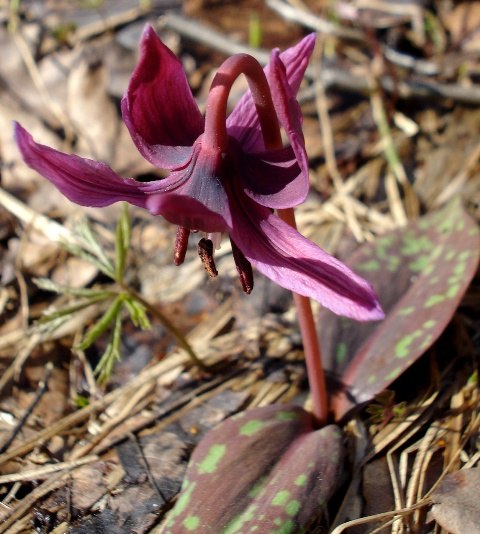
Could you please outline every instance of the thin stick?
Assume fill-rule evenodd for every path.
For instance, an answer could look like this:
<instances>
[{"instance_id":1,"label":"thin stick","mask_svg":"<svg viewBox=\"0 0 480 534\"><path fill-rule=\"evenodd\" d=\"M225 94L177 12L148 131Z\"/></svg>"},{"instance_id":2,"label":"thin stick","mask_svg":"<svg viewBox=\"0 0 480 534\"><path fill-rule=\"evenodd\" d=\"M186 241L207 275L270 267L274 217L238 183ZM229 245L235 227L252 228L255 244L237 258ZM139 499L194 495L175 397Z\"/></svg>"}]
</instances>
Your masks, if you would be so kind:
<instances>
[{"instance_id":1,"label":"thin stick","mask_svg":"<svg viewBox=\"0 0 480 534\"><path fill-rule=\"evenodd\" d=\"M365 41L365 34L360 30L340 26L338 23L330 22L304 9L298 9L280 0L267 0L267 5L273 10L288 20L293 20L321 34L359 42Z\"/></svg>"},{"instance_id":2,"label":"thin stick","mask_svg":"<svg viewBox=\"0 0 480 534\"><path fill-rule=\"evenodd\" d=\"M391 206L392 214L398 224L402 226L408 222L407 213L412 217L417 217L419 212L419 201L408 179L406 172L396 148L382 99L382 89L377 80L381 75L380 69L382 69L383 61L380 55L377 54L378 61L373 61L369 80L371 84L372 91L370 97L372 112L373 117L379 132L382 142L384 155L391 172L396 180L387 179L386 186ZM402 186L405 197L406 209L401 200L397 182ZM373 44L375 50L376 43Z\"/></svg>"},{"instance_id":3,"label":"thin stick","mask_svg":"<svg viewBox=\"0 0 480 534\"><path fill-rule=\"evenodd\" d=\"M333 181L334 187L344 211L347 223L355 238L359 243L365 240L363 233L352 206L347 195L341 193L341 189L343 181L337 165L334 146L333 131L330 119L327 100L321 76L322 61L324 46L323 40L319 40L319 44L316 55L319 60L315 62L316 80L315 85L317 89L316 100L317 112L320 122L322 139L324 148L327 170Z\"/></svg>"},{"instance_id":4,"label":"thin stick","mask_svg":"<svg viewBox=\"0 0 480 534\"><path fill-rule=\"evenodd\" d=\"M292 292L297 311L299 324L303 343L309 384L310 388L313 407L313 414L319 424L322 426L326 424L328 419L328 398L324 371L320 346L316 330L311 304L309 298ZM278 214L281 219L292 227L296 229L294 210L290 208L288 209L278 210Z\"/></svg>"},{"instance_id":5,"label":"thin stick","mask_svg":"<svg viewBox=\"0 0 480 534\"><path fill-rule=\"evenodd\" d=\"M480 104L480 91L476 85L466 86L459 83L455 84L438 83L425 78L418 80L411 78L402 81L398 81L387 75L382 75L377 82L387 93L393 93L400 99L420 98L425 99L447 99L466 104L475 105ZM215 31L187 17L171 12L160 18L160 24L164 27L175 31L184 37L203 44L226 55L230 55L234 53L247 53L257 58L263 66L268 62L269 55L266 50L259 50L248 46L235 43L224 34ZM325 91L341 90L369 95L371 91L370 81L363 75L354 75L347 69L323 66L321 77ZM299 97L300 102L311 100L315 97L316 89L313 85L301 90ZM403 66L406 60L409 69L418 70L418 60L412 64L411 56L404 56ZM307 67L306 78L313 79L313 69ZM428 74L433 74L435 65L426 65ZM300 23L310 29L315 29L315 25Z\"/></svg>"},{"instance_id":6,"label":"thin stick","mask_svg":"<svg viewBox=\"0 0 480 534\"><path fill-rule=\"evenodd\" d=\"M32 402L28 407L23 415L14 429L12 433L5 443L0 447L0 455L7 451L10 446L13 442L20 431L48 388L48 381L50 377L53 370L53 364L49 361L46 366L46 369L44 377L39 383L37 392Z\"/></svg>"},{"instance_id":7,"label":"thin stick","mask_svg":"<svg viewBox=\"0 0 480 534\"><path fill-rule=\"evenodd\" d=\"M71 469L100 460L99 457L95 455L90 455L74 461L59 462L54 464L48 464L39 468L22 471L15 473L0 476L0 484L5 484L20 481L31 481L46 480L54 473Z\"/></svg>"},{"instance_id":8,"label":"thin stick","mask_svg":"<svg viewBox=\"0 0 480 534\"><path fill-rule=\"evenodd\" d=\"M38 92L40 97L44 104L63 128L66 136L67 142L70 142L74 133L68 117L63 111L60 105L52 99L41 75L32 53L22 34L16 29L11 34L20 53L34 85Z\"/></svg>"},{"instance_id":9,"label":"thin stick","mask_svg":"<svg viewBox=\"0 0 480 534\"><path fill-rule=\"evenodd\" d=\"M147 477L151 486L162 500L164 504L168 502L168 500L162 492L160 488L156 482L152 474L149 463L146 457L143 449L136 435L132 432L126 433L133 444L136 450L138 458L140 459L143 464Z\"/></svg>"}]
</instances>

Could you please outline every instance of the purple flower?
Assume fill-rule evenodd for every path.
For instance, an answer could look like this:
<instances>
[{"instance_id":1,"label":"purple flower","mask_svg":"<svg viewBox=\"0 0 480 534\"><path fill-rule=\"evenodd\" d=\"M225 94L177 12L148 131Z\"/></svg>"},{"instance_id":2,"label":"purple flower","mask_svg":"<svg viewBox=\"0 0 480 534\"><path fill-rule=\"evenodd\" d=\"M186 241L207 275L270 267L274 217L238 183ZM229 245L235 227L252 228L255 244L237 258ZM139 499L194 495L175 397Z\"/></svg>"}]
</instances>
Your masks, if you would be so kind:
<instances>
[{"instance_id":1,"label":"purple flower","mask_svg":"<svg viewBox=\"0 0 480 534\"><path fill-rule=\"evenodd\" d=\"M280 219L272 210L292 207L304 201L309 189L308 165L301 125L301 112L295 97L315 42L314 34L284 52L272 51L270 63L264 70L266 77L264 92L273 102L274 115L269 115L255 91L255 86L244 95L225 122L226 99L233 79L230 75L240 62L248 79L257 76L249 70L253 59L248 56L232 56L219 70L209 96L206 117L202 116L190 90L181 63L161 41L151 27L146 27L140 45L140 57L122 102L123 117L138 150L152 165L171 171L167 178L146 183L120 177L104 163L63 153L36 143L20 125L16 124L16 139L24 161L51 182L69 199L81 205L102 207L121 200L145 208L179 226L175 251L175 261L179 265L183 260L190 231L199 230L209 238L200 240L199 252L210 275L216 274L211 239L216 232L229 234L236 264L244 290L249 293L254 285L251 265L278 284L299 294L311 297L336 313L360 320L380 319L383 313L369 284ZM289 146L273 150L265 134L269 123L279 120L289 140Z\"/></svg>"}]
</instances>

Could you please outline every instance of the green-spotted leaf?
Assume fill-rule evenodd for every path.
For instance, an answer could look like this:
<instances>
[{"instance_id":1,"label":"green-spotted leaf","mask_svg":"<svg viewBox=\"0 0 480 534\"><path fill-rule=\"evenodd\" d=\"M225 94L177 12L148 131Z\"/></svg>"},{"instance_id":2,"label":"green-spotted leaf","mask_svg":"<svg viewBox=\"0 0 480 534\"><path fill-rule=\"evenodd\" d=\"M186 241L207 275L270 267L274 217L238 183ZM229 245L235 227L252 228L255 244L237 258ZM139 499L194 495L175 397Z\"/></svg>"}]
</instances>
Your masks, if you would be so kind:
<instances>
[{"instance_id":1,"label":"green-spotted leaf","mask_svg":"<svg viewBox=\"0 0 480 534\"><path fill-rule=\"evenodd\" d=\"M361 247L347 263L374 285L386 314L386 319L380 323L360 324L322 311L320 319L322 349L326 359L325 367L333 380L335 390L332 404L337 420L353 407L368 401L397 378L430 347L443 331L453 315L478 266L480 241L478 226L462 207L459 200L455 200L441 210L411 223L406 227L383 236Z\"/></svg>"},{"instance_id":2,"label":"green-spotted leaf","mask_svg":"<svg viewBox=\"0 0 480 534\"><path fill-rule=\"evenodd\" d=\"M268 534L280 533L285 534L305 531L312 522L321 516L327 502L341 481L343 461L342 435L338 427L331 425L314 431L312 416L299 407L275 405L247 411L228 419L207 434L195 450L190 461L180 496L169 517L163 532L178 534L194 532L200 534L237 534L249 532Z\"/></svg>"}]
</instances>

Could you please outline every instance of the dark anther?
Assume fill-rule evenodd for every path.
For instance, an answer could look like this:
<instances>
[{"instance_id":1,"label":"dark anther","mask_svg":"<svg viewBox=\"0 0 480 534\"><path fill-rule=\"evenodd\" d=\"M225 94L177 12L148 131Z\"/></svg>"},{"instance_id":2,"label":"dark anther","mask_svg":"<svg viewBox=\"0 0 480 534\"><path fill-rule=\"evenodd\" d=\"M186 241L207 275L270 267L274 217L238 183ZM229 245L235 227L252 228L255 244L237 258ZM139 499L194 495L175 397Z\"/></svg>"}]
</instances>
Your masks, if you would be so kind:
<instances>
[{"instance_id":1,"label":"dark anther","mask_svg":"<svg viewBox=\"0 0 480 534\"><path fill-rule=\"evenodd\" d=\"M202 238L198 244L198 252L201 260L207 272L210 277L216 277L218 274L215 264L213 256L213 245L212 241L208 239Z\"/></svg>"},{"instance_id":2,"label":"dark anther","mask_svg":"<svg viewBox=\"0 0 480 534\"><path fill-rule=\"evenodd\" d=\"M252 266L241 251L234 242L234 241L230 239L232 247L233 256L239 276L243 291L249 295L253 289L254 282Z\"/></svg>"},{"instance_id":3,"label":"dark anther","mask_svg":"<svg viewBox=\"0 0 480 534\"><path fill-rule=\"evenodd\" d=\"M184 227L179 226L177 231L174 249L174 262L177 266L181 265L184 261L188 245L190 230Z\"/></svg>"}]
</instances>

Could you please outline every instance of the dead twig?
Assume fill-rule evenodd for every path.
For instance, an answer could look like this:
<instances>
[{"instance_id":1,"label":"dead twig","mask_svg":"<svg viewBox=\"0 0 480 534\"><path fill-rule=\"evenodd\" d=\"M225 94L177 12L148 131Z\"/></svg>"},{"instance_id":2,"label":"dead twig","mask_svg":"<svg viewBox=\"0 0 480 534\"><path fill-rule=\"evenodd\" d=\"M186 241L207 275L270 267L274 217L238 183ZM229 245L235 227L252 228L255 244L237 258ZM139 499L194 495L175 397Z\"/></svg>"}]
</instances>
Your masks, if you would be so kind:
<instances>
[{"instance_id":1,"label":"dead twig","mask_svg":"<svg viewBox=\"0 0 480 534\"><path fill-rule=\"evenodd\" d=\"M360 41L365 41L365 34L360 30L343 27L337 24L333 24L310 12L305 9L298 9L280 0L267 0L267 5L273 10L285 18L298 23L311 29L327 36L331 36L349 40Z\"/></svg>"},{"instance_id":2,"label":"dead twig","mask_svg":"<svg viewBox=\"0 0 480 534\"><path fill-rule=\"evenodd\" d=\"M382 75L377 81L383 90L399 98L407 100L415 98L435 99L450 99L456 102L473 105L480 105L480 90L475 86L466 86L458 84L451 84L439 83L429 80L408 80L398 81L387 75ZM173 13L169 13L160 19L161 24L187 38L205 45L226 55L237 53L247 53L253 56L264 66L269 60L268 51L255 49L242 44L233 42L229 37L189 18ZM335 90L348 91L363 94L367 96L371 93L371 86L368 79L364 76L352 75L347 69L324 67L321 72L321 81L326 91ZM317 88L313 86L300 90L298 98L299 102L312 101L315 97ZM311 67L306 70L306 77L310 79L315 78Z\"/></svg>"},{"instance_id":3,"label":"dead twig","mask_svg":"<svg viewBox=\"0 0 480 534\"><path fill-rule=\"evenodd\" d=\"M95 455L90 455L77 460L62 462L46 465L42 467L34 469L30 469L16 473L0 476L0 484L5 484L20 481L24 482L48 479L53 473L64 472L83 465L94 462L99 460L99 457Z\"/></svg>"},{"instance_id":4,"label":"dead twig","mask_svg":"<svg viewBox=\"0 0 480 534\"><path fill-rule=\"evenodd\" d=\"M146 457L139 441L136 435L129 431L128 436L130 440L133 444L137 452L139 458L143 464L147 477L151 486L155 491L162 501L166 503L167 501L161 490L155 480L152 474L148 461Z\"/></svg>"},{"instance_id":5,"label":"dead twig","mask_svg":"<svg viewBox=\"0 0 480 534\"><path fill-rule=\"evenodd\" d=\"M401 517L407 514L410 514L419 508L424 507L429 504L429 500L424 499L423 501L418 503L414 506L377 514L371 516L355 519L344 523L340 525L333 530L331 534L341 534L346 530L351 527L357 526L379 521L379 520L391 518L388 524L394 521L397 517ZM382 525L383 528L386 525Z\"/></svg>"},{"instance_id":6,"label":"dead twig","mask_svg":"<svg viewBox=\"0 0 480 534\"><path fill-rule=\"evenodd\" d=\"M15 439L18 434L37 405L48 388L48 381L50 377L53 370L53 365L50 361L46 364L46 368L44 378L39 382L36 394L33 400L23 415L18 422L11 435L6 441L0 448L0 454L2 454L8 449Z\"/></svg>"},{"instance_id":7,"label":"dead twig","mask_svg":"<svg viewBox=\"0 0 480 534\"><path fill-rule=\"evenodd\" d=\"M328 105L323 84L321 80L321 69L323 49L323 41L320 42L321 46L316 56L318 61L315 63L316 77L316 84L317 92L316 97L317 113L319 117L327 169L333 181L334 187L344 211L347 223L353 235L358 242L363 242L365 238L359 223L355 216L355 212L350 202L349 196L340 192L343 180L338 170L336 161L332 128L328 110Z\"/></svg>"},{"instance_id":8,"label":"dead twig","mask_svg":"<svg viewBox=\"0 0 480 534\"><path fill-rule=\"evenodd\" d=\"M66 242L88 248L88 244L86 243L71 231L64 226L37 212L20 200L9 193L4 189L0 187L0 205L26 225L35 230L39 231L47 237L53 242L58 243Z\"/></svg>"},{"instance_id":9,"label":"dead twig","mask_svg":"<svg viewBox=\"0 0 480 534\"><path fill-rule=\"evenodd\" d=\"M34 58L30 49L22 34L16 28L12 33L14 41L21 55L28 72L44 104L50 111L53 116L59 123L64 130L67 143L72 141L74 134L74 130L68 117L62 109L51 97L46 87Z\"/></svg>"},{"instance_id":10,"label":"dead twig","mask_svg":"<svg viewBox=\"0 0 480 534\"><path fill-rule=\"evenodd\" d=\"M408 80L398 81L387 75L383 75L376 81L386 93L394 94L397 98L408 100L415 98L430 99L448 99L460 103L475 105L480 105L480 89L476 86L466 86L458 84L448 84L425 80ZM337 90L358 93L368 96L371 92L371 88L368 79L364 76L352 75L348 70L329 67L322 70L322 80L326 91ZM310 87L300 92L300 101L313 100L315 93L315 87Z\"/></svg>"},{"instance_id":11,"label":"dead twig","mask_svg":"<svg viewBox=\"0 0 480 534\"><path fill-rule=\"evenodd\" d=\"M183 16L176 13L171 12L160 18L160 25L164 27L179 33L182 36L205 45L226 55L231 55L239 53L246 53L251 55L257 59L261 64L265 65L269 59L269 51L256 49L234 41L228 36L192 19Z\"/></svg>"},{"instance_id":12,"label":"dead twig","mask_svg":"<svg viewBox=\"0 0 480 534\"><path fill-rule=\"evenodd\" d=\"M402 163L398 155L387 118L378 86L374 76L370 76L370 81L372 85L372 91L370 99L372 108L372 113L381 137L383 151L391 172L387 173L385 185L392 215L399 226L407 224L407 213L412 217L418 216L419 212L419 201L409 181ZM402 186L404 192L407 209L403 205L397 183Z\"/></svg>"}]
</instances>

